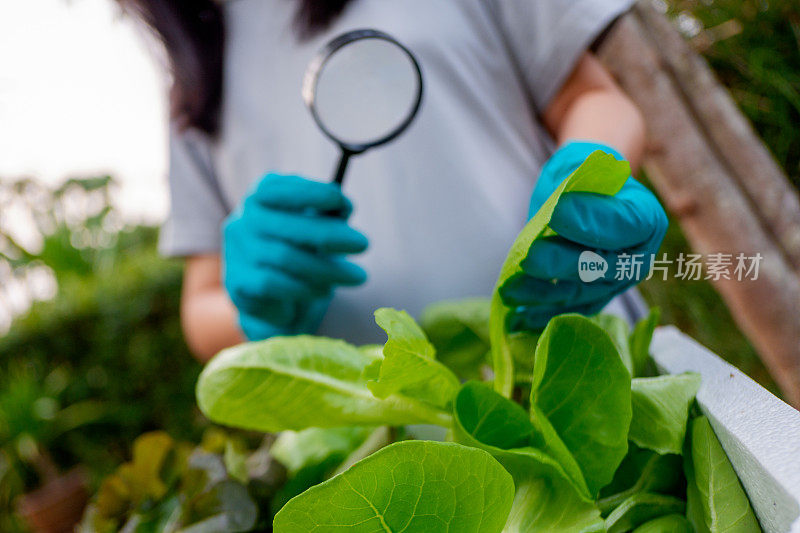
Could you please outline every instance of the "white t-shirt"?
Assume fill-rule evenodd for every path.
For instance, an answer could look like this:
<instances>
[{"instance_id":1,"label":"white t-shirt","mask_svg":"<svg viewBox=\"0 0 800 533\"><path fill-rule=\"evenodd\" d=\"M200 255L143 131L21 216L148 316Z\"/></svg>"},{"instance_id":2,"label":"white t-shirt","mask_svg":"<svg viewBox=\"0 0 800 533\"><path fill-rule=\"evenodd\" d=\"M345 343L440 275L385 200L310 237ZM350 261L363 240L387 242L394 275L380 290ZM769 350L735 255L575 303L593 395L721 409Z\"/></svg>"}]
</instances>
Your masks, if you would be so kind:
<instances>
[{"instance_id":1,"label":"white t-shirt","mask_svg":"<svg viewBox=\"0 0 800 533\"><path fill-rule=\"evenodd\" d=\"M377 28L395 37L417 56L424 74L425 94L417 119L398 140L351 159L343 190L355 207L350 223L370 239L369 251L352 258L367 270L370 279L358 288L339 288L318 332L360 343L384 339L371 316L376 308L389 305L417 315L425 305L438 300L490 295L501 264L513 239L526 222L531 191L553 144L537 119L568 76L581 54L612 21L629 7L630 0L354 0L328 30L308 41L298 41L292 22L298 2L291 0L230 0L224 4L227 32L221 131L213 141L197 131L171 134L171 214L161 234L161 251L172 256L216 252L221 247L221 226L227 213L242 200L250 186L269 171L296 174L328 182L338 160L338 148L319 131L301 100L300 89L305 67L323 44L340 33L357 28Z\"/></svg>"}]
</instances>

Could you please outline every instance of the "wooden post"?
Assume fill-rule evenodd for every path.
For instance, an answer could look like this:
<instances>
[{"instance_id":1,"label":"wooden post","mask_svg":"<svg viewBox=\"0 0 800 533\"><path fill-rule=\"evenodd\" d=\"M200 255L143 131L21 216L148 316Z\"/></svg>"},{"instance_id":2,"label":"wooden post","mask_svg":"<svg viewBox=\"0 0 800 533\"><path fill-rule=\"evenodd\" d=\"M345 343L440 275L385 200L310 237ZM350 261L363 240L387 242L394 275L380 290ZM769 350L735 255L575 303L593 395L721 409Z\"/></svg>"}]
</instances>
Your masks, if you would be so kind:
<instances>
[{"instance_id":1,"label":"wooden post","mask_svg":"<svg viewBox=\"0 0 800 533\"><path fill-rule=\"evenodd\" d=\"M648 126L648 148L644 162L645 169L668 209L676 217L694 250L703 254L720 253L763 257L758 278L754 280L721 279L713 282L731 310L735 320L754 345L789 403L800 408L800 201L796 192L725 90L716 80L704 60L692 50L667 19L644 3L640 3L617 23L603 43L599 56L643 112Z\"/></svg>"}]
</instances>

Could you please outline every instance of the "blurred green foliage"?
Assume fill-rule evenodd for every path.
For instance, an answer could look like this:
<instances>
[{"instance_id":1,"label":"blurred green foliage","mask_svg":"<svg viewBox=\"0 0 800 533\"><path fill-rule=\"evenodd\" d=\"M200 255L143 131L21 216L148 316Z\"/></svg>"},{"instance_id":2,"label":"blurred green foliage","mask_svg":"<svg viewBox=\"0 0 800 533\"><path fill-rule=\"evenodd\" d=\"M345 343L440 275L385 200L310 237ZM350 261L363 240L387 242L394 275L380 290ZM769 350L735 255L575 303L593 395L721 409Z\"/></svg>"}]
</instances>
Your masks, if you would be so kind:
<instances>
[{"instance_id":1,"label":"blurred green foliage","mask_svg":"<svg viewBox=\"0 0 800 533\"><path fill-rule=\"evenodd\" d=\"M55 468L62 471L80 462L88 466L95 484L128 456L131 443L141 432L162 428L178 439L197 440L205 424L195 406L194 385L201 366L190 354L182 338L178 311L182 272L181 263L162 259L155 250L156 227L125 227L118 223L108 201L109 178L87 180L73 180L55 190L29 182L0 182L0 201L16 204L16 213L34 220L40 242L38 247L20 245L0 219L0 264L7 279L25 280L28 270L46 268L55 273L59 291L53 300L35 302L27 313L16 318L0 344L0 531L15 531L19 526L12 513L14 497L39 485Z\"/></svg>"},{"instance_id":2,"label":"blurred green foliage","mask_svg":"<svg viewBox=\"0 0 800 533\"><path fill-rule=\"evenodd\" d=\"M796 187L800 188L800 0L668 0L669 12L678 27L709 62L719 79L727 88ZM754 348L736 325L723 300L708 281L689 281L676 279L670 275L666 281L655 279L641 283L640 289L648 304L662 309L662 324L673 324L736 366L776 394L777 388ZM669 230L659 254L666 252L671 260L691 250L676 220L671 217Z\"/></svg>"},{"instance_id":3,"label":"blurred green foliage","mask_svg":"<svg viewBox=\"0 0 800 533\"><path fill-rule=\"evenodd\" d=\"M0 364L4 369L16 365L43 381L58 370L61 386L56 399L64 406L89 398L103 400L106 412L103 423L92 426L90 441L74 447L96 464L109 454L113 457L109 465L116 463L134 437L146 429L165 428L178 437L188 437L194 434L194 384L200 365L191 357L182 339L178 315L181 269L179 264L165 261L157 255L152 244L154 230L140 229L129 235L144 239L138 246L127 247L125 257L116 262L113 274L72 279L60 285L58 296L52 301L36 303L28 314L16 321L7 335L0 340ZM77 434L68 437L82 442L84 435ZM114 451L113 443L123 446Z\"/></svg>"},{"instance_id":4,"label":"blurred green foliage","mask_svg":"<svg viewBox=\"0 0 800 533\"><path fill-rule=\"evenodd\" d=\"M670 11L677 19L679 26L706 58L723 84L728 87L739 106L755 127L796 187L800 188L800 0L670 0Z\"/></svg>"},{"instance_id":5,"label":"blurred green foliage","mask_svg":"<svg viewBox=\"0 0 800 533\"><path fill-rule=\"evenodd\" d=\"M137 438L132 445L132 460L122 464L104 480L77 529L81 533L112 533L118 531L147 531L162 532L193 531L262 531L270 529L271 515L262 511L270 509L270 500L285 481L286 469L269 455L272 437L209 427L198 446L176 441L163 431L149 432Z\"/></svg>"}]
</instances>

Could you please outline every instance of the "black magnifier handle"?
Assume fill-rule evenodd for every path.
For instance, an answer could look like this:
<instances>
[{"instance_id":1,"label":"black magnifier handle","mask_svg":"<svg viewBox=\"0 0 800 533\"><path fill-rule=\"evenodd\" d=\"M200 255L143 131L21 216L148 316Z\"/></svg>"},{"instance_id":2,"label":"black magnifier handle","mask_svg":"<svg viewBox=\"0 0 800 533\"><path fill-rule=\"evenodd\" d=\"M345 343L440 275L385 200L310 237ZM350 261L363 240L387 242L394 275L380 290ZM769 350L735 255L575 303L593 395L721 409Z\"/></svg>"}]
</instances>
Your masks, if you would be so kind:
<instances>
[{"instance_id":1,"label":"black magnifier handle","mask_svg":"<svg viewBox=\"0 0 800 533\"><path fill-rule=\"evenodd\" d=\"M343 147L340 159L332 183L336 183L341 188L349 161L354 152L351 151ZM323 212L324 215L333 217L344 218L345 214L343 210L339 209L334 209Z\"/></svg>"},{"instance_id":2,"label":"black magnifier handle","mask_svg":"<svg viewBox=\"0 0 800 533\"><path fill-rule=\"evenodd\" d=\"M342 148L342 153L334 177L333 182L341 186L343 182L346 171L350 158L354 153L344 148Z\"/></svg>"}]
</instances>

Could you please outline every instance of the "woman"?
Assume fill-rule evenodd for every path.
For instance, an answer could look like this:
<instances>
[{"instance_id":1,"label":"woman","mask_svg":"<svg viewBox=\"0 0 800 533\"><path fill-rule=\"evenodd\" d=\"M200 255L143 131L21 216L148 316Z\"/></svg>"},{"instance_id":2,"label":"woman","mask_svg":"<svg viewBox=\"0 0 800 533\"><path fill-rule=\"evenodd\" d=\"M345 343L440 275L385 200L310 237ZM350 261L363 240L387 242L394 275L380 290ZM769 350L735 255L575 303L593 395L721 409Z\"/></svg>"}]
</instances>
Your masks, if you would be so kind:
<instances>
[{"instance_id":1,"label":"woman","mask_svg":"<svg viewBox=\"0 0 800 533\"><path fill-rule=\"evenodd\" d=\"M643 150L644 128L641 116L589 49L631 0L291 0L127 0L164 40L173 72L170 180L172 207L160 241L163 253L187 257L181 314L187 341L200 358L207 358L226 346L279 334L320 333L362 343L382 338L371 317L374 309L386 305L418 313L426 304L443 299L489 295L505 254L518 231L558 184L597 148L637 165ZM338 151L317 129L300 98L301 77L310 59L331 37L362 26L384 30L411 49L420 61L426 81L425 99L417 119L398 141L353 160L343 191L328 182ZM573 192L560 204L550 226L559 234L537 243L525 264L526 274L504 292L505 301L516 308L510 328L539 328L554 314L572 311L591 315L638 280L604 278L588 285L578 279L578 255L588 249L601 253L613 265L619 253L655 254L666 229L666 218L655 197L631 177L614 198ZM337 207L350 213L346 220L324 214Z\"/></svg>"}]
</instances>

